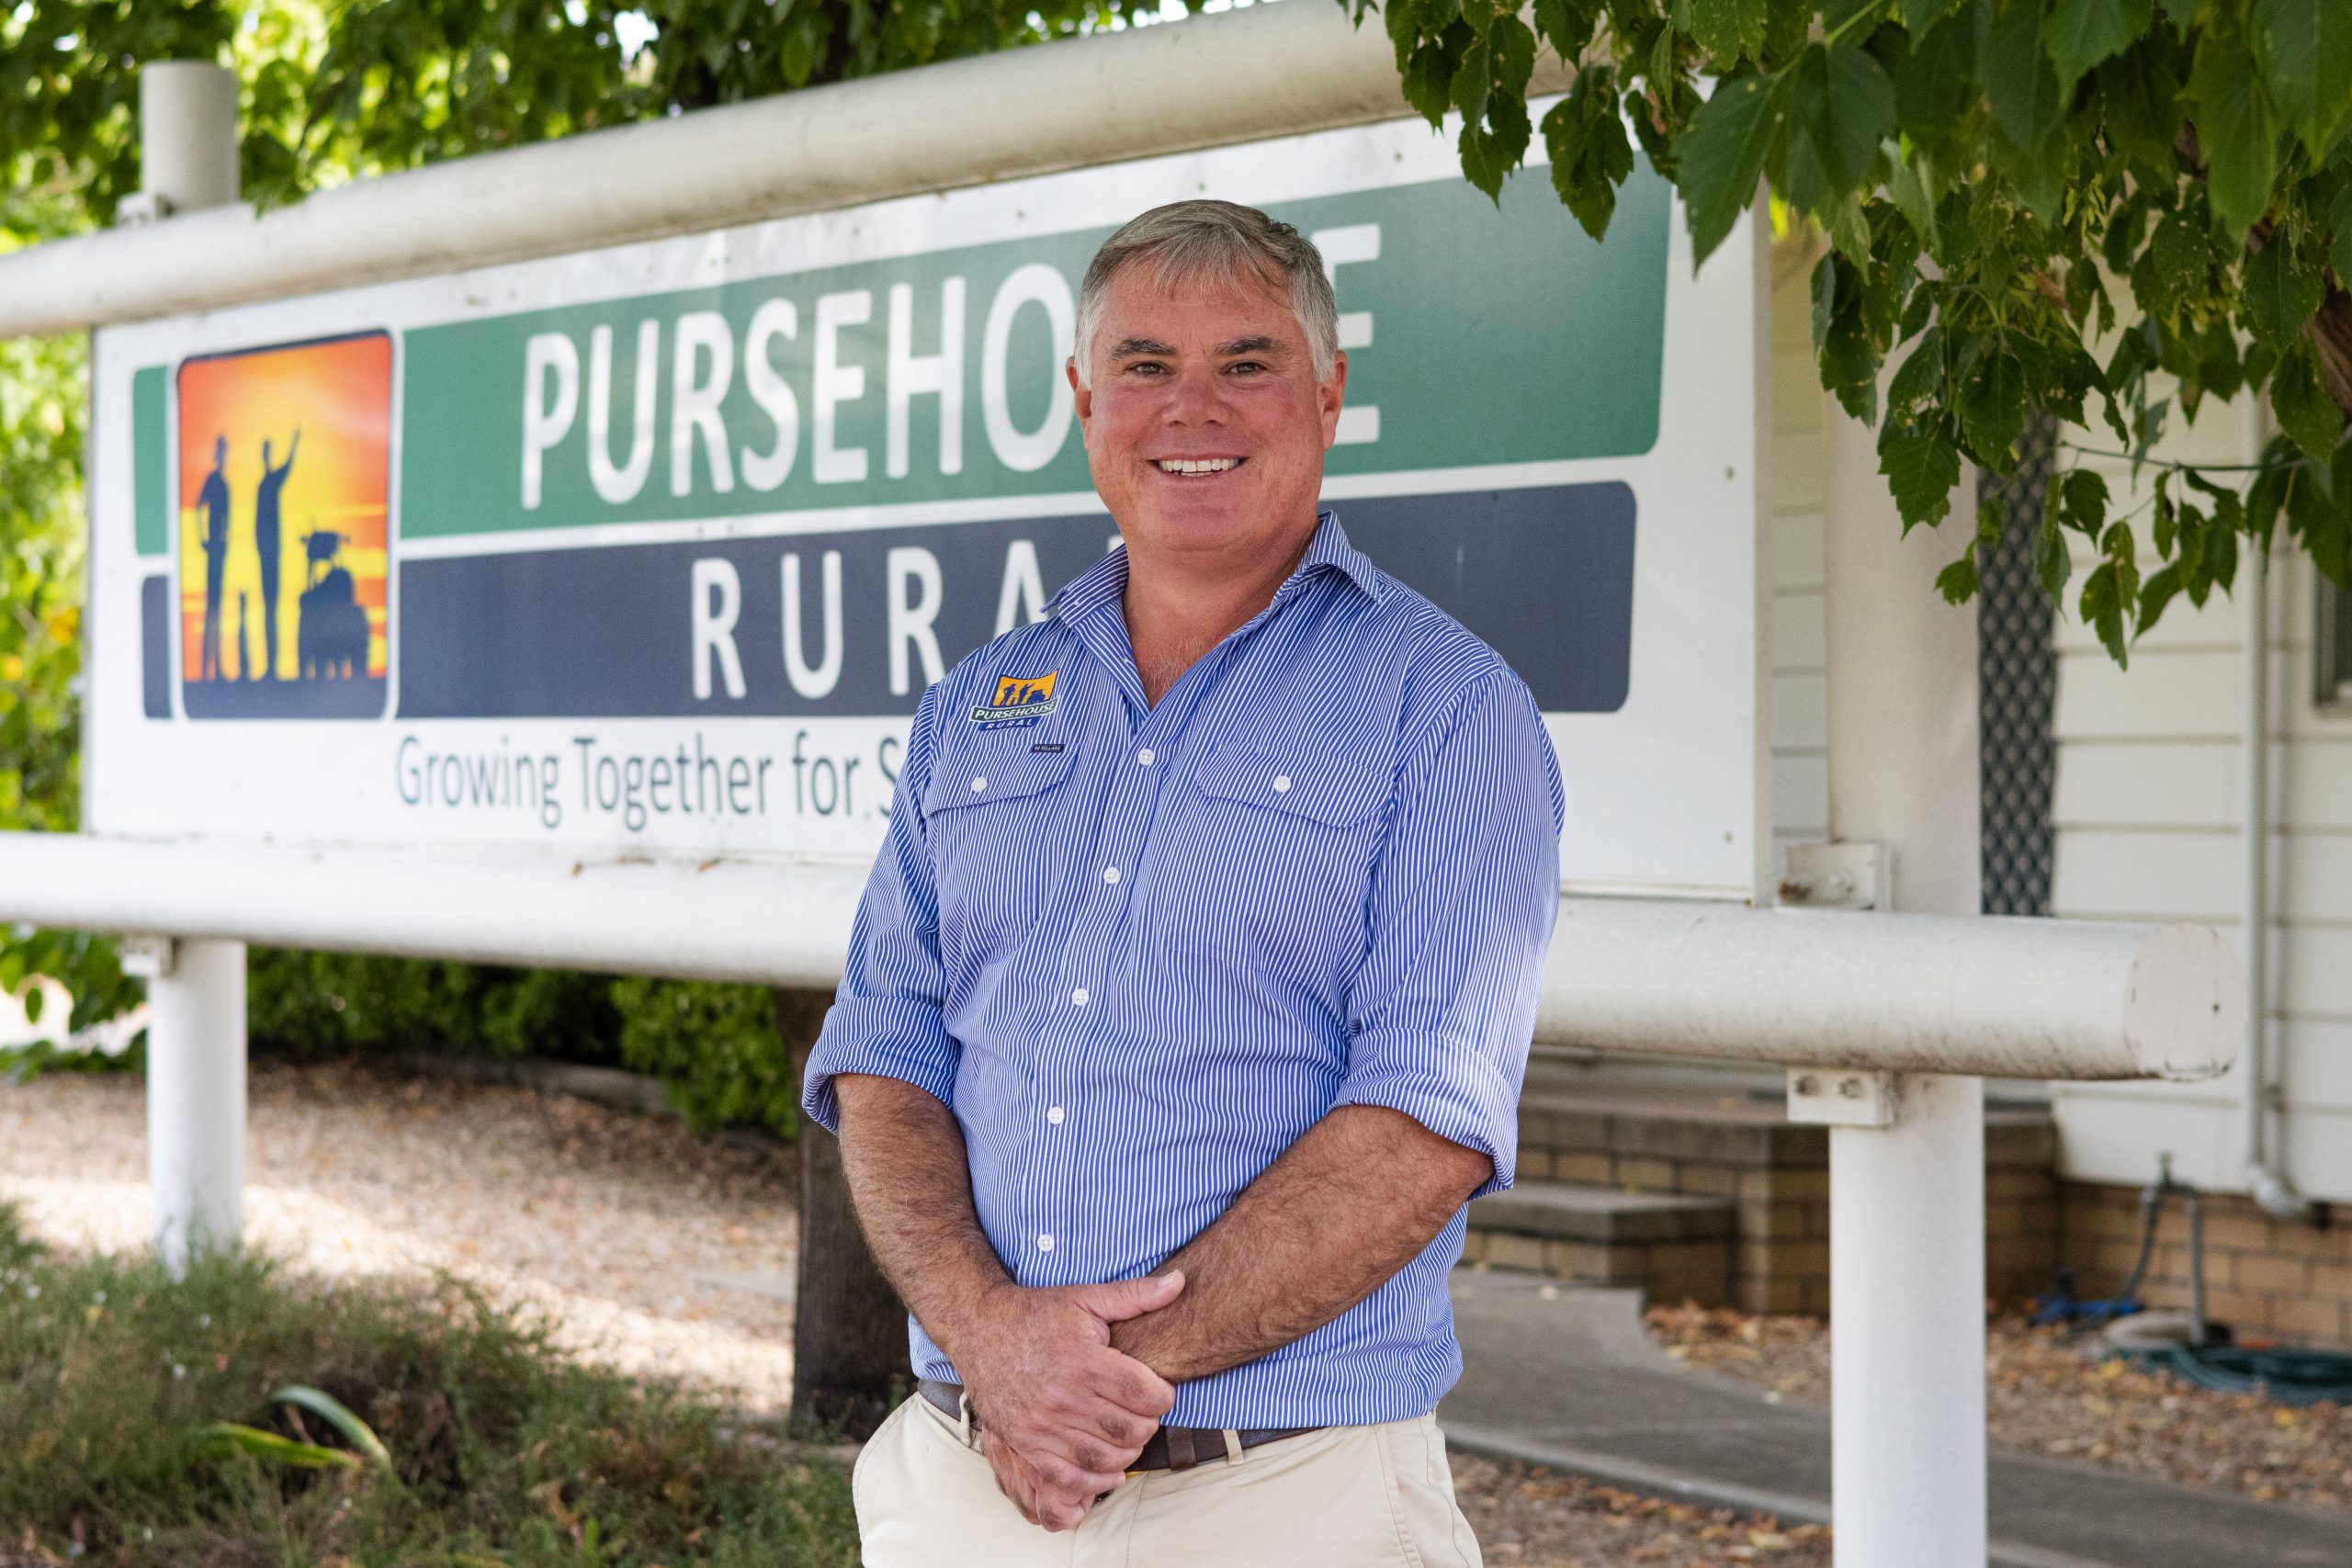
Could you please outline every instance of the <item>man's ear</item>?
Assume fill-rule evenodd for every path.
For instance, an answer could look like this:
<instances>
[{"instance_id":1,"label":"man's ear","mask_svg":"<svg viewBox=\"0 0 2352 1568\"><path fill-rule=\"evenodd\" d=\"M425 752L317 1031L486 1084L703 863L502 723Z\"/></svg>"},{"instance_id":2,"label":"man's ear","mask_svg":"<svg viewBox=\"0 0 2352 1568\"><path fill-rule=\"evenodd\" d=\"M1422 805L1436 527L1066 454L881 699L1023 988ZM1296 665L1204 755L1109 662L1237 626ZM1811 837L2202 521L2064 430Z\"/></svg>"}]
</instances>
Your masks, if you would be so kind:
<instances>
[{"instance_id":1,"label":"man's ear","mask_svg":"<svg viewBox=\"0 0 2352 1568\"><path fill-rule=\"evenodd\" d=\"M1075 355L1066 361L1065 371L1074 396L1074 411L1082 426L1090 420L1091 409L1091 390L1079 377Z\"/></svg>"},{"instance_id":2,"label":"man's ear","mask_svg":"<svg viewBox=\"0 0 2352 1568\"><path fill-rule=\"evenodd\" d=\"M1346 352L1336 350L1331 375L1317 385L1318 410L1323 428L1323 447L1327 452L1335 445L1338 422L1344 399L1344 389L1348 368Z\"/></svg>"}]
</instances>

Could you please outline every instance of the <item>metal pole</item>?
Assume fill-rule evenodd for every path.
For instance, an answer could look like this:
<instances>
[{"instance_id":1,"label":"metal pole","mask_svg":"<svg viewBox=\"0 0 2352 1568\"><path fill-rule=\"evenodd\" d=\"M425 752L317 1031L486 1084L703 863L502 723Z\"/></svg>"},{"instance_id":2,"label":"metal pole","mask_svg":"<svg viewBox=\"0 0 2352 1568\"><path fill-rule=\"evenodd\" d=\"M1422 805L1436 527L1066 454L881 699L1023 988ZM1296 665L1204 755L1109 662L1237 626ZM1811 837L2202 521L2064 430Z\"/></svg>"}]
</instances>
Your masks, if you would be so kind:
<instances>
[{"instance_id":1,"label":"metal pole","mask_svg":"<svg viewBox=\"0 0 2352 1568\"><path fill-rule=\"evenodd\" d=\"M2270 878L2271 798L2270 748L2272 741L2268 562L2267 550L2249 547L2240 560L2235 593L2242 606L2244 702L2241 755L2244 798L2242 933L2250 1004L2239 1100L2245 1184L2250 1196L2273 1218L2288 1222L2311 1219L2314 1205L2297 1192L2288 1177L2274 1134L2278 1122L2278 1085L2272 1075L2269 1000L2274 992L2269 938L2273 909ZM2255 413L2252 448L2261 440L2259 415Z\"/></svg>"},{"instance_id":2,"label":"metal pole","mask_svg":"<svg viewBox=\"0 0 2352 1568\"><path fill-rule=\"evenodd\" d=\"M154 1246L171 1273L184 1275L191 1256L209 1250L232 1248L241 1240L247 1081L245 946L234 941L192 940L161 944L159 971L151 977L148 1063L149 1175L154 1212Z\"/></svg>"},{"instance_id":3,"label":"metal pole","mask_svg":"<svg viewBox=\"0 0 2352 1568\"><path fill-rule=\"evenodd\" d=\"M1983 1078L1905 1074L1892 1126L1830 1129L1831 1324L1833 1363L1833 1499L1836 1562L1839 1568L1982 1568L1987 1559Z\"/></svg>"},{"instance_id":4,"label":"metal pole","mask_svg":"<svg viewBox=\"0 0 2352 1568\"><path fill-rule=\"evenodd\" d=\"M235 203L239 197L238 81L232 71L209 62L173 61L148 62L140 71L142 195L160 201L159 218Z\"/></svg>"},{"instance_id":5,"label":"metal pole","mask_svg":"<svg viewBox=\"0 0 2352 1568\"><path fill-rule=\"evenodd\" d=\"M240 940L153 941L125 957L149 976L148 1077L149 1168L156 1250L174 1275L184 1274L193 1254L234 1247L242 1238L247 1066L245 946ZM158 62L141 71L142 185L140 217L152 222L238 199L238 82L233 73L209 62Z\"/></svg>"},{"instance_id":6,"label":"metal pole","mask_svg":"<svg viewBox=\"0 0 2352 1568\"><path fill-rule=\"evenodd\" d=\"M1838 1568L1982 1568L1987 1557L1983 1082L1974 1077L1875 1074L1848 1089L1858 1111L1846 1114L1826 1096L1813 1110L1830 1129L1834 1554ZM1952 544L1924 528L1906 539L1876 460L1872 432L1830 407L1825 439L1825 517L1831 829L1838 839L1878 841L1890 856L1894 908L1976 917L1982 909L1975 615L1941 604L1932 583ZM1954 510L1968 519L1973 486L1962 486Z\"/></svg>"},{"instance_id":7,"label":"metal pole","mask_svg":"<svg viewBox=\"0 0 2352 1568\"><path fill-rule=\"evenodd\" d=\"M1566 898L1544 977L1534 1038L1541 1044L1762 1065L1805 1064L1847 1074L1895 1070L2079 1080L2209 1079L2227 1068L2245 1027L2245 996L2237 953L2209 928L1778 908L1579 897ZM155 931L329 950L822 988L837 983L867 867L855 862L739 857L707 860L448 846L357 847L209 840L162 841L17 831L0 834L0 921L109 932Z\"/></svg>"}]
</instances>

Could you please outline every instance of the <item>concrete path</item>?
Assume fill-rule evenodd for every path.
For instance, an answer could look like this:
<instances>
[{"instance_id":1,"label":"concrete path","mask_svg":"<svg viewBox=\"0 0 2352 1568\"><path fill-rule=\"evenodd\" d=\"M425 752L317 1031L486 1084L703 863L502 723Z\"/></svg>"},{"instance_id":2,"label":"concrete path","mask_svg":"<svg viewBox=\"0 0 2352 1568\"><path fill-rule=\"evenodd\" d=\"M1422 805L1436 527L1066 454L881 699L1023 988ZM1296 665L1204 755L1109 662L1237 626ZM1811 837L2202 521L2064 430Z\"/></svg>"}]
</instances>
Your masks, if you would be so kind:
<instances>
[{"instance_id":1,"label":"concrete path","mask_svg":"<svg viewBox=\"0 0 2352 1568\"><path fill-rule=\"evenodd\" d=\"M1451 1442L1473 1452L1537 1462L1643 1493L1771 1512L1791 1522L1829 1521L1830 1438L1827 1415L1675 1361L1650 1341L1641 1326L1635 1291L1546 1285L1541 1280L1461 1269L1453 1274L1453 1296L1465 1375L1439 1410ZM1991 1562L2004 1568L2336 1568L2352 1563L2352 1519L2183 1487L2084 1465L1996 1452L1991 1464Z\"/></svg>"}]
</instances>

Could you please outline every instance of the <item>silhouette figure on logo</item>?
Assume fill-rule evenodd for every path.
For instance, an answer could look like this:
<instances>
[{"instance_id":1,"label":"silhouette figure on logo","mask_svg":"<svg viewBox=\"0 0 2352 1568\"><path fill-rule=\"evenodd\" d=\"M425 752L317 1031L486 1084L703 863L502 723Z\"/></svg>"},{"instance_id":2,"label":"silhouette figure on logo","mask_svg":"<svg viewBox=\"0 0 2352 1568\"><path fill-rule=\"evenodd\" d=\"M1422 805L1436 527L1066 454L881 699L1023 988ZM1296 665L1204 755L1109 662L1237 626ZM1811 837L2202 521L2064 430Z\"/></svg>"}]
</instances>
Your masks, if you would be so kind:
<instances>
[{"instance_id":1,"label":"silhouette figure on logo","mask_svg":"<svg viewBox=\"0 0 2352 1568\"><path fill-rule=\"evenodd\" d=\"M283 464L272 466L272 444L266 439L261 446L265 471L255 495L254 535L260 567L262 606L266 654L266 672L272 680L278 676L278 619L277 612L280 573L280 495L299 448L301 431L297 425Z\"/></svg>"},{"instance_id":2,"label":"silhouette figure on logo","mask_svg":"<svg viewBox=\"0 0 2352 1568\"><path fill-rule=\"evenodd\" d=\"M240 673L243 680L252 681L259 678L254 654L253 638L248 615L250 595L242 589L238 595L238 614L236 644L240 656Z\"/></svg>"},{"instance_id":3,"label":"silhouette figure on logo","mask_svg":"<svg viewBox=\"0 0 2352 1568\"><path fill-rule=\"evenodd\" d=\"M197 507L206 519L199 539L206 559L206 601L201 639L199 680L220 679L220 615L224 570L230 536L230 496L223 472L228 446L225 436L216 436L212 467L200 490Z\"/></svg>"},{"instance_id":4,"label":"silhouette figure on logo","mask_svg":"<svg viewBox=\"0 0 2352 1568\"><path fill-rule=\"evenodd\" d=\"M340 532L313 530L304 535L308 583L300 597L298 628L298 660L302 678L365 678L368 671L369 629L366 613L356 604L353 579L339 558L345 537Z\"/></svg>"}]
</instances>

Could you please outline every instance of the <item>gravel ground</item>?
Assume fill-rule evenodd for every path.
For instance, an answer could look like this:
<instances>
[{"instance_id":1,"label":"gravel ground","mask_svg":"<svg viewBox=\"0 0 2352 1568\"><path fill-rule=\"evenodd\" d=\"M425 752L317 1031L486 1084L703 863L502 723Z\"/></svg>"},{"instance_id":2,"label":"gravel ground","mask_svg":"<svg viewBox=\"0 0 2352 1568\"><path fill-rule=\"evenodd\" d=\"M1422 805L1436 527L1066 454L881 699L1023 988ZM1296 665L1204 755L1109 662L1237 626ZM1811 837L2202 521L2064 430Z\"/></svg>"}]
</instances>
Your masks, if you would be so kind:
<instances>
[{"instance_id":1,"label":"gravel ground","mask_svg":"<svg viewBox=\"0 0 2352 1568\"><path fill-rule=\"evenodd\" d=\"M2184 1483L2232 1490L2263 1500L2352 1510L2352 1410L2335 1403L2290 1410L2256 1398L2200 1389L2164 1373L2144 1372L2098 1356L2096 1338L2073 1343L2057 1328L2037 1328L2012 1314L1993 1320L1988 1330L1988 1424L1992 1442L2013 1450L2084 1461ZM1754 1317L1735 1312L1682 1307L1652 1309L1648 1325L1671 1355L1796 1400L1826 1407L1829 1395L1829 1341L1826 1324L1807 1317Z\"/></svg>"},{"instance_id":2,"label":"gravel ground","mask_svg":"<svg viewBox=\"0 0 2352 1568\"><path fill-rule=\"evenodd\" d=\"M623 1370L664 1371L763 1414L781 1408L790 1389L790 1302L705 1282L710 1276L790 1275L795 1242L795 1163L786 1153L747 1151L694 1135L680 1123L525 1089L416 1077L370 1064L262 1064L251 1074L245 1214L248 1241L306 1273L424 1277L442 1268L553 1322L560 1344ZM1710 1568L1745 1562L1826 1568L1826 1531L1623 1493L1532 1467L1458 1455L1453 1461L1459 1497L1493 1564L1520 1568ZM51 1074L17 1088L0 1078L0 1197L21 1204L31 1230L58 1246L113 1250L144 1246L152 1224L145 1165L143 1084L130 1077Z\"/></svg>"},{"instance_id":3,"label":"gravel ground","mask_svg":"<svg viewBox=\"0 0 2352 1568\"><path fill-rule=\"evenodd\" d=\"M249 1241L307 1273L428 1277L438 1267L477 1283L492 1298L549 1317L560 1344L628 1371L668 1372L764 1414L783 1407L791 1385L789 1302L705 1282L703 1276L790 1272L796 1235L795 1162L787 1153L746 1150L695 1136L674 1119L638 1115L522 1089L448 1083L348 1062L298 1066L262 1062L250 1075L245 1223ZM145 1177L143 1081L126 1076L56 1073L16 1088L0 1079L0 1197L19 1202L34 1233L62 1246L114 1250L145 1244L153 1224Z\"/></svg>"},{"instance_id":4,"label":"gravel ground","mask_svg":"<svg viewBox=\"0 0 2352 1568\"><path fill-rule=\"evenodd\" d=\"M1725 1563L1769 1563L1780 1568L1830 1568L1830 1536L1826 1526L1786 1527L1766 1515L1749 1515L1642 1496L1530 1465L1455 1454L1452 1460L1457 1496L1492 1568L1708 1568Z\"/></svg>"}]
</instances>

